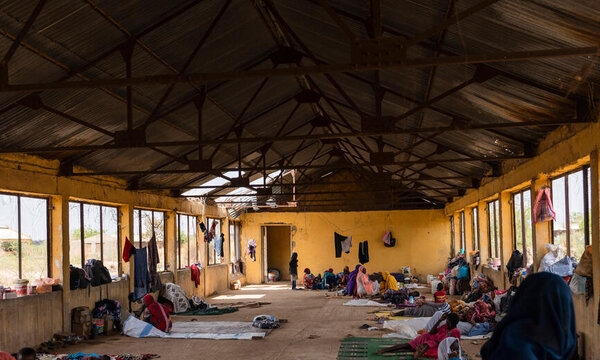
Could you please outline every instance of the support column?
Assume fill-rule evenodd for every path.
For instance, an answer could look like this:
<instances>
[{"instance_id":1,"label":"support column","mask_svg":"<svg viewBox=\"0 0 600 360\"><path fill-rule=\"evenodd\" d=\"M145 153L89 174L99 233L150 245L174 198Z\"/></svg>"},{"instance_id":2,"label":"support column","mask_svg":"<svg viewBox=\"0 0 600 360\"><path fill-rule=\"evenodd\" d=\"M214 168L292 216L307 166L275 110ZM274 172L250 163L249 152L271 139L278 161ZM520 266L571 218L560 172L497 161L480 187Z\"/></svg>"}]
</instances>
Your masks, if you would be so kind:
<instances>
[{"instance_id":1,"label":"support column","mask_svg":"<svg viewBox=\"0 0 600 360\"><path fill-rule=\"evenodd\" d=\"M133 255L128 262L124 262L122 258L122 251L127 237L135 247L139 246L135 242L134 233L133 222L133 206L134 205L130 204L119 206L120 218L120 242L121 266L121 270L123 274L127 274L129 278L129 288L130 292L133 292L134 281L133 280L134 270Z\"/></svg>"},{"instance_id":2,"label":"support column","mask_svg":"<svg viewBox=\"0 0 600 360\"><path fill-rule=\"evenodd\" d=\"M499 197L500 201L500 210L499 233L500 237L499 239L500 243L499 245L501 257L501 269L503 276L505 288L508 288L508 272L506 269L506 264L509 260L513 250L513 238L512 209L512 194L509 192L502 192Z\"/></svg>"},{"instance_id":3,"label":"support column","mask_svg":"<svg viewBox=\"0 0 600 360\"><path fill-rule=\"evenodd\" d=\"M587 356L592 359L600 357L600 351L597 342L592 339L598 339L600 335L600 327L597 322L598 316L598 306L600 299L600 195L600 157L597 148L590 154L591 188L592 199L591 210L592 243L593 265L593 292L594 292L592 308L593 310L591 314L593 323L593 337L585 340L592 343L592 355L586 350Z\"/></svg>"},{"instance_id":4,"label":"support column","mask_svg":"<svg viewBox=\"0 0 600 360\"><path fill-rule=\"evenodd\" d=\"M488 214L487 203L484 201L479 201L477 206L479 210L478 213L479 229L480 251L480 259L481 265L486 264L491 255L489 247L489 237Z\"/></svg>"},{"instance_id":5,"label":"support column","mask_svg":"<svg viewBox=\"0 0 600 360\"><path fill-rule=\"evenodd\" d=\"M166 214L165 242L166 252L166 260L165 270L172 272L176 279L177 267L178 266L177 257L178 252L177 245L177 240L176 225L177 217L175 211L167 211Z\"/></svg>"},{"instance_id":6,"label":"support column","mask_svg":"<svg viewBox=\"0 0 600 360\"><path fill-rule=\"evenodd\" d=\"M62 292L63 314L63 331L70 332L71 328L70 324L71 322L70 287L70 271L69 267L70 263L70 250L69 215L69 194L62 194L57 202L60 204L60 230L61 235L59 239L61 246L60 263L63 288Z\"/></svg>"}]
</instances>

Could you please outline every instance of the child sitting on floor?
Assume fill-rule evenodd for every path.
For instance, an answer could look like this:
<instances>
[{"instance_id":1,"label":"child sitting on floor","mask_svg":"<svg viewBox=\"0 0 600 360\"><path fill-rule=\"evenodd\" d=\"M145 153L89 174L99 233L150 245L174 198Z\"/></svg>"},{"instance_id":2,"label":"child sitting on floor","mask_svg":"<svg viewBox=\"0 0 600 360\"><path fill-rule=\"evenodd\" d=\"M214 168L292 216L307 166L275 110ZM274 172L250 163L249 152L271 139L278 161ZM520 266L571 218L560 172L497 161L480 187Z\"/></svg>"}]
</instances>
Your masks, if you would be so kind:
<instances>
[{"instance_id":1,"label":"child sitting on floor","mask_svg":"<svg viewBox=\"0 0 600 360\"><path fill-rule=\"evenodd\" d=\"M311 272L309 268L305 268L304 270L303 283L305 289L312 289L315 278L315 277Z\"/></svg>"},{"instance_id":2,"label":"child sitting on floor","mask_svg":"<svg viewBox=\"0 0 600 360\"><path fill-rule=\"evenodd\" d=\"M443 291L443 285L442 283L438 283L437 288L437 292L434 293L435 304L436 303L445 303L446 301L446 293L447 292Z\"/></svg>"}]
</instances>

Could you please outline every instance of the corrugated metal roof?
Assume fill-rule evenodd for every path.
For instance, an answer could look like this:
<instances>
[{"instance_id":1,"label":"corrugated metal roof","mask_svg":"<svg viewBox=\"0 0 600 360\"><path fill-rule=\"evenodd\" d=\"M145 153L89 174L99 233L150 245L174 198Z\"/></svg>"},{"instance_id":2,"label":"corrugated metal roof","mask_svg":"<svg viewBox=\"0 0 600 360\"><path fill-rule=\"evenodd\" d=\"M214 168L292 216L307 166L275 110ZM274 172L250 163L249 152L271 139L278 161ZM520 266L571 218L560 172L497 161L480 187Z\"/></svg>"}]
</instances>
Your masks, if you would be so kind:
<instances>
[{"instance_id":1,"label":"corrugated metal roof","mask_svg":"<svg viewBox=\"0 0 600 360\"><path fill-rule=\"evenodd\" d=\"M478 65L445 65L437 68L432 78L432 67L379 71L379 84L374 71L263 79L255 78L207 83L208 95L203 111L203 138L210 139L223 138L237 124L244 124L243 137L262 137L360 131L363 120L375 118L378 110L374 89L382 88L381 116L402 117L395 125L404 129L502 123L576 119L577 99L587 99L589 89L600 86L600 66L594 57L573 57ZM174 73L182 68L226 2L217 0L170 0L134 1L100 0L84 2L57 0L48 2L8 65L10 84L60 81L70 71L86 68L69 80L125 77L125 62L118 50L106 56L106 52L127 41L128 34L137 34L168 18L162 25L140 37L132 58L133 77ZM409 166L395 165L382 166L402 186L419 190L423 196L457 195L451 188L471 187L472 179L488 175L492 165L485 161L435 163L433 159L488 158L522 155L529 144L536 143L554 127L520 127L514 128L395 135L354 137L327 144L315 139L275 142L266 154L267 165L291 160L296 165L340 164L373 177L378 167L362 165L377 148L396 153L396 162L413 161ZM275 2L233 0L187 69L188 73L274 68L268 57L284 44L305 53L301 65L349 63L351 47L348 37L316 1L282 0ZM447 28L439 51L441 56L593 46L600 36L600 3L551 0L526 1L499 1ZM112 137L48 111L14 104L29 94L0 92L0 147L76 146L108 143ZM198 114L193 99L199 95L200 84L179 84L172 86L141 85L133 87L134 127L144 126L152 113L161 115L146 127L148 142L195 140ZM186 170L186 160L198 158L194 146L176 146L157 149L97 150L88 154L74 151L46 153L51 158L74 159L78 165L100 172L139 170ZM126 129L125 88L41 91L40 96L45 105L111 132ZM446 17L447 3L433 0L382 1L383 37L400 36L409 38L439 23ZM8 49L38 2L6 0L0 10L0 49ZM330 0L330 5L358 38L367 38L368 3ZM215 177L210 174L160 174L122 176L146 188L201 184ZM234 167L237 163L237 144L224 144L204 146L205 157L213 154L214 167ZM410 57L432 57L436 50L437 35L407 50ZM259 148L265 144L243 143L244 166L261 165ZM297 104L293 97L306 88L323 94L319 104ZM333 120L330 128L312 128L310 120L321 113ZM458 13L479 3L475 0L455 2ZM481 83L472 79L482 71L495 74ZM419 177L440 177L448 179L423 183L413 181ZM430 103L409 115L402 115L427 101L428 91ZM320 169L308 168L304 174L322 174ZM270 7L274 7L287 24L282 24ZM333 148L342 150L343 158L330 152ZM157 106L168 90L169 96ZM445 190L425 190L434 186Z\"/></svg>"}]
</instances>

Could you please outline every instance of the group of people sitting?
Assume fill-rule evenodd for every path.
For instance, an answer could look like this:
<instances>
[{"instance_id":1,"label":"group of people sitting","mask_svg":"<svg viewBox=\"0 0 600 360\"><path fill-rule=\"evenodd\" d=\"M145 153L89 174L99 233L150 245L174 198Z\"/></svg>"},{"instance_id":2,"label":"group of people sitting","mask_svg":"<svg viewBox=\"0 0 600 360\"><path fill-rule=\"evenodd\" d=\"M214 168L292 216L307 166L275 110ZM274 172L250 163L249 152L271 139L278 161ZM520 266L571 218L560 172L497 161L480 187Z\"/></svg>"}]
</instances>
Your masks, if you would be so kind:
<instances>
[{"instance_id":1,"label":"group of people sitting","mask_svg":"<svg viewBox=\"0 0 600 360\"><path fill-rule=\"evenodd\" d=\"M450 305L454 302L437 304L442 307L435 312L420 335L408 343L402 343L377 351L381 353L406 350L415 352L415 359L422 356L446 360L462 359L460 344L461 337L485 334L491 330L493 334L481 349L481 355L484 360L519 359L531 360L538 359L569 360L576 351L577 338L573 305L570 289L560 277L546 272L529 275L517 290L505 316L497 323L491 318L495 318L491 304L481 299L462 308Z\"/></svg>"}]
</instances>

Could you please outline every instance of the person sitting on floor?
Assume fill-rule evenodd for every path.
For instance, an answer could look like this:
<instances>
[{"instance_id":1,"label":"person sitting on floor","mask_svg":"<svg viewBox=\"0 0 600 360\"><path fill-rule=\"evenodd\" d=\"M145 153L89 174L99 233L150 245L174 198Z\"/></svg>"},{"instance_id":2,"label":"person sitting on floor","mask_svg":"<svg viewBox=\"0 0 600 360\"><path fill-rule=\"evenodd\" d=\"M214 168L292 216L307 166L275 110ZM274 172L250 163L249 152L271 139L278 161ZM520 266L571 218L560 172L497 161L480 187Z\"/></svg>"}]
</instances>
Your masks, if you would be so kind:
<instances>
[{"instance_id":1,"label":"person sitting on floor","mask_svg":"<svg viewBox=\"0 0 600 360\"><path fill-rule=\"evenodd\" d=\"M448 337L440 342L438 349L438 355L437 360L462 360L462 353L459 339L452 337Z\"/></svg>"},{"instance_id":2,"label":"person sitting on floor","mask_svg":"<svg viewBox=\"0 0 600 360\"><path fill-rule=\"evenodd\" d=\"M15 360L15 359L11 354L1 351L0 352L0 360Z\"/></svg>"},{"instance_id":3,"label":"person sitting on floor","mask_svg":"<svg viewBox=\"0 0 600 360\"><path fill-rule=\"evenodd\" d=\"M347 286L348 282L348 278L350 273L349 268L348 266L345 266L342 273L338 274L340 279L339 283L341 284L339 285Z\"/></svg>"},{"instance_id":4,"label":"person sitting on floor","mask_svg":"<svg viewBox=\"0 0 600 360\"><path fill-rule=\"evenodd\" d=\"M519 288L507 314L496 326L491 339L484 344L481 350L482 360L499 360L508 359L531 360L543 359L548 360L564 360L571 359L576 350L577 342L577 336L572 295L569 287L561 277L547 272L540 272L527 276Z\"/></svg>"},{"instance_id":5,"label":"person sitting on floor","mask_svg":"<svg viewBox=\"0 0 600 360\"><path fill-rule=\"evenodd\" d=\"M414 358L426 357L430 357L434 358L438 356L438 345L445 339L449 337L453 337L460 340L461 333L456 327L459 321L458 315L451 313L449 314L445 314L439 319L431 330L427 333L420 335L413 340L407 343L398 344L390 347L378 350L377 354L406 350L411 351L415 351ZM447 322L443 325L439 325L443 321Z\"/></svg>"},{"instance_id":6,"label":"person sitting on floor","mask_svg":"<svg viewBox=\"0 0 600 360\"><path fill-rule=\"evenodd\" d=\"M393 276L388 272L384 272L382 273L383 281L380 285L380 292L382 293L388 290L392 290L397 291L399 290L398 285L398 283L395 277Z\"/></svg>"},{"instance_id":7,"label":"person sitting on floor","mask_svg":"<svg viewBox=\"0 0 600 360\"><path fill-rule=\"evenodd\" d=\"M19 350L17 354L17 360L35 360L36 358L36 351L32 348L27 347Z\"/></svg>"},{"instance_id":8,"label":"person sitting on floor","mask_svg":"<svg viewBox=\"0 0 600 360\"><path fill-rule=\"evenodd\" d=\"M143 315L143 320L151 324L156 328L164 332L170 332L172 326L172 322L167 308L163 305L155 301L152 295L148 294L144 296L143 300L145 307Z\"/></svg>"},{"instance_id":9,"label":"person sitting on floor","mask_svg":"<svg viewBox=\"0 0 600 360\"><path fill-rule=\"evenodd\" d=\"M327 269L329 270L324 271L323 280L323 288L326 289L330 290L330 291L334 289L336 285L336 277L333 272L332 268Z\"/></svg>"},{"instance_id":10,"label":"person sitting on floor","mask_svg":"<svg viewBox=\"0 0 600 360\"><path fill-rule=\"evenodd\" d=\"M437 291L434 293L434 297L435 303L445 303L446 301L446 293L447 292L443 291L443 285L442 283L438 283L437 287Z\"/></svg>"},{"instance_id":11,"label":"person sitting on floor","mask_svg":"<svg viewBox=\"0 0 600 360\"><path fill-rule=\"evenodd\" d=\"M359 269L357 276L357 288L356 293L358 297L371 296L379 294L379 283L376 281L371 281L368 276L366 268L362 265Z\"/></svg>"},{"instance_id":12,"label":"person sitting on floor","mask_svg":"<svg viewBox=\"0 0 600 360\"><path fill-rule=\"evenodd\" d=\"M311 272L309 268L305 268L304 271L303 280L303 284L305 289L312 289L315 277Z\"/></svg>"},{"instance_id":13,"label":"person sitting on floor","mask_svg":"<svg viewBox=\"0 0 600 360\"><path fill-rule=\"evenodd\" d=\"M346 295L355 296L356 294L357 282L356 280L358 272L361 266L362 265L358 264L353 271L349 273L347 282Z\"/></svg>"}]
</instances>

